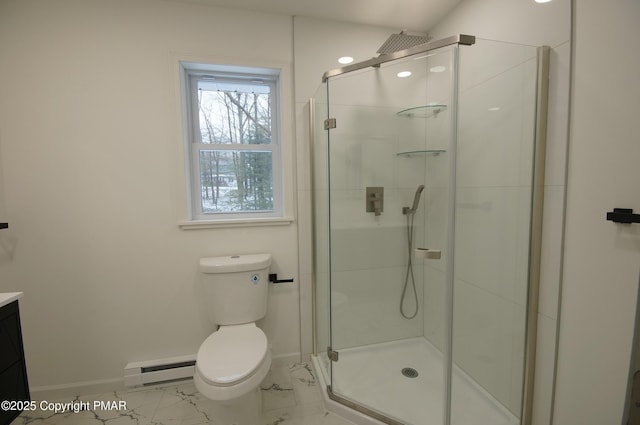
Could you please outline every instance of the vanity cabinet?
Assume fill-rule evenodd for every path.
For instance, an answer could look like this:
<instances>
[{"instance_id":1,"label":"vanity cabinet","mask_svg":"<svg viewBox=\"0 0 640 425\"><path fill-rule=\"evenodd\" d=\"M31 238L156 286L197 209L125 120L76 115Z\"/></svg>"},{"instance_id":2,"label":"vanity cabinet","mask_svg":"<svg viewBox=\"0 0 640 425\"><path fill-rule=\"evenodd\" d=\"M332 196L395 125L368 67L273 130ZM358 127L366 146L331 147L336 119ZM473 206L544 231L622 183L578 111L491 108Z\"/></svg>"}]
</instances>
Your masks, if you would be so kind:
<instances>
[{"instance_id":1,"label":"vanity cabinet","mask_svg":"<svg viewBox=\"0 0 640 425\"><path fill-rule=\"evenodd\" d=\"M0 307L0 401L26 401L30 399L22 339L19 312L18 301L16 300ZM22 412L19 410L8 410L0 409L0 425L10 424Z\"/></svg>"}]
</instances>

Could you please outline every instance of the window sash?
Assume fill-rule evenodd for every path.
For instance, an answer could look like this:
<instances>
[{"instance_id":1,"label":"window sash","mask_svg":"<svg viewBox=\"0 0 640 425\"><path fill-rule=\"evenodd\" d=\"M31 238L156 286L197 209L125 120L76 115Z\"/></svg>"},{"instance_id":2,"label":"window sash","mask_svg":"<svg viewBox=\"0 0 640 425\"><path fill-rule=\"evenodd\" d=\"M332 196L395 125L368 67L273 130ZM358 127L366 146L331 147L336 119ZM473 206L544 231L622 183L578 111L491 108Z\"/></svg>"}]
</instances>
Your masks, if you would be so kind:
<instances>
[{"instance_id":1,"label":"window sash","mask_svg":"<svg viewBox=\"0 0 640 425\"><path fill-rule=\"evenodd\" d=\"M190 133L190 139L191 143L202 143L200 127L198 100L198 81L214 78L223 82L252 85L252 80L260 80L260 83L255 83L254 85L268 86L270 90L271 126L271 140L270 144L278 144L278 137L277 116L279 113L277 91L278 87L277 80L270 76L254 74L246 74L241 78L237 76L229 76L225 74L194 72L188 74L190 97L191 102L190 107L191 122ZM228 143L231 145L242 145L245 143Z\"/></svg>"},{"instance_id":2,"label":"window sash","mask_svg":"<svg viewBox=\"0 0 640 425\"><path fill-rule=\"evenodd\" d=\"M187 105L189 117L188 132L188 142L190 154L191 184L190 183L191 214L192 220L212 220L274 218L283 216L283 185L278 123L279 119L279 84L278 77L273 75L248 73L242 74L213 72L185 69L186 90L189 97ZM213 78L225 83L258 84L268 86L270 91L271 125L271 134L270 143L266 144L236 143L202 143L200 128L200 120L198 102L198 81ZM200 162L200 155L202 151L270 152L272 161L271 166L271 174L273 209L269 211L254 211L204 212L203 207ZM254 83L253 80L260 80L260 83Z\"/></svg>"},{"instance_id":3,"label":"window sash","mask_svg":"<svg viewBox=\"0 0 640 425\"><path fill-rule=\"evenodd\" d=\"M274 208L273 165L272 150L200 150L199 163L203 170L199 177L200 205L203 215L237 213L272 213ZM237 170L235 161L243 161L243 166L248 168L244 170ZM252 169L253 173L246 172L247 169Z\"/></svg>"},{"instance_id":4,"label":"window sash","mask_svg":"<svg viewBox=\"0 0 640 425\"><path fill-rule=\"evenodd\" d=\"M242 149L235 149L229 145L196 144L199 148L193 149L191 159L193 174L191 179L192 183L192 203L193 219L198 220L226 219L276 217L281 217L283 213L282 208L282 186L280 158L276 153L279 150L274 145L234 145ZM271 153L271 178L272 186L273 206L273 210L261 210L253 211L249 210L221 212L204 212L202 206L202 192L200 162L200 153L203 151L217 151L215 150L231 152L267 152Z\"/></svg>"}]
</instances>

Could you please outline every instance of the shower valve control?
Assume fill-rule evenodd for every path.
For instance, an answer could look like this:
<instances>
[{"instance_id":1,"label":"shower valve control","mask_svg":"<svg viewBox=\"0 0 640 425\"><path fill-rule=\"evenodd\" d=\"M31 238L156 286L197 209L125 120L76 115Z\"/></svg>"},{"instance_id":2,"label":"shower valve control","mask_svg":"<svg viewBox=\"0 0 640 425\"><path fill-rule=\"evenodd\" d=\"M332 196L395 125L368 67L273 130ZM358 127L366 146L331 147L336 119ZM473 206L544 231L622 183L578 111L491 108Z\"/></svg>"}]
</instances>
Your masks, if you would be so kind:
<instances>
[{"instance_id":1,"label":"shower valve control","mask_svg":"<svg viewBox=\"0 0 640 425\"><path fill-rule=\"evenodd\" d=\"M384 187L366 187L366 212L374 212L375 216L380 216L383 211L384 203Z\"/></svg>"}]
</instances>

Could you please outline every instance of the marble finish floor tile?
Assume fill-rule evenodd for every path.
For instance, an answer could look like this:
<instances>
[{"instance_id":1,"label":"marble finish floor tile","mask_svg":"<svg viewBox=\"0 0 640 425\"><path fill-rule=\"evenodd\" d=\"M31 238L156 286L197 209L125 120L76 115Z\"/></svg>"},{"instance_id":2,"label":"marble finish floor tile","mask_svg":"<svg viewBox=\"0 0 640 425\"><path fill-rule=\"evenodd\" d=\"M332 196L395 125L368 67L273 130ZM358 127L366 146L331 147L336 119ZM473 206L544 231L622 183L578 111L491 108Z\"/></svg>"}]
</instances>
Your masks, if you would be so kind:
<instances>
[{"instance_id":1,"label":"marble finish floor tile","mask_svg":"<svg viewBox=\"0 0 640 425\"><path fill-rule=\"evenodd\" d=\"M52 401L47 403L62 403L54 406L63 411L55 412L53 405L45 405L33 411L23 412L11 425L205 425L220 425L214 417L214 404L198 392L192 380L186 380L174 384L132 389L101 394L79 395L71 399ZM352 423L326 410L323 405L321 393L312 366L307 363L298 363L290 365L272 368L261 385L263 401L263 412L262 423L257 425L353 425ZM42 401L36 400L37 405Z\"/></svg>"}]
</instances>

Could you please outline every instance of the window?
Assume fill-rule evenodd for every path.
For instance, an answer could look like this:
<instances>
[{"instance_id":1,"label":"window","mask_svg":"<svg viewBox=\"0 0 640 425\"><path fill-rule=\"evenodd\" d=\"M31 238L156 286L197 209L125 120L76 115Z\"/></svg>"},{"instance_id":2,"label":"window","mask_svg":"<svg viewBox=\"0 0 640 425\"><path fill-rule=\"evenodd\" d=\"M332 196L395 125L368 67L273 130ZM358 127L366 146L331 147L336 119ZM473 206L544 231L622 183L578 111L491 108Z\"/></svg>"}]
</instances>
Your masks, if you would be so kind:
<instances>
[{"instance_id":1,"label":"window","mask_svg":"<svg viewBox=\"0 0 640 425\"><path fill-rule=\"evenodd\" d=\"M280 157L280 146L278 138L278 75L275 70L221 66L215 67L190 64L183 64L187 111L189 127L187 132L190 175L191 215L193 220L277 217L282 216L282 197Z\"/></svg>"}]
</instances>

